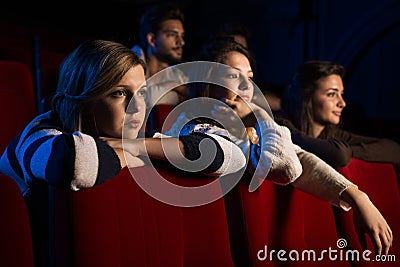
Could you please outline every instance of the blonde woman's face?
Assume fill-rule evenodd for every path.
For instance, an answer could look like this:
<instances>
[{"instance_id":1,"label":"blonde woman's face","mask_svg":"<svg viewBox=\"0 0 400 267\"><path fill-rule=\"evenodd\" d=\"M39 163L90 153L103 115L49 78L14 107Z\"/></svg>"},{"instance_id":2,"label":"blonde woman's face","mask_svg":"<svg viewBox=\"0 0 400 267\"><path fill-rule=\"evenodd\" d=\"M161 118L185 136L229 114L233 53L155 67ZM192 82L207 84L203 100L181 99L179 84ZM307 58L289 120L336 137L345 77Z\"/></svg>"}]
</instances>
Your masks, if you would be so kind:
<instances>
[{"instance_id":1,"label":"blonde woman's face","mask_svg":"<svg viewBox=\"0 0 400 267\"><path fill-rule=\"evenodd\" d=\"M96 129L90 129L90 132L95 132L99 136L107 137L122 138L122 131L124 126L124 138L137 138L138 133L144 123L146 108L147 87L146 87L144 70L141 64L133 67L127 72L116 86L112 88L111 92L98 101L96 103L93 108L93 118L94 122L92 126Z\"/></svg>"},{"instance_id":2,"label":"blonde woman's face","mask_svg":"<svg viewBox=\"0 0 400 267\"><path fill-rule=\"evenodd\" d=\"M226 54L221 62L221 63L229 66L232 68L228 68L221 74L220 81L225 88L219 86L210 91L210 96L217 99L225 98L233 100L238 96L242 97L246 102L251 102L254 92L254 87L251 80L253 77L253 72L249 61L246 56L236 51L233 51Z\"/></svg>"}]
</instances>

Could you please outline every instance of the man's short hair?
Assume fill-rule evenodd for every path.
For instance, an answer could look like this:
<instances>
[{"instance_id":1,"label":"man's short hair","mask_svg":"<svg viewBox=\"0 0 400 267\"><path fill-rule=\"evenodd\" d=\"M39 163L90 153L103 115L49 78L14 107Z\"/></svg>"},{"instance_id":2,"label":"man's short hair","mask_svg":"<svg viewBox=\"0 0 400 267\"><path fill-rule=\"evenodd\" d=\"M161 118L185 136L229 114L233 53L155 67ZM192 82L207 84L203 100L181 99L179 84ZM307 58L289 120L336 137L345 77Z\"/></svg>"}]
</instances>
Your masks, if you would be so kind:
<instances>
[{"instance_id":1,"label":"man's short hair","mask_svg":"<svg viewBox=\"0 0 400 267\"><path fill-rule=\"evenodd\" d=\"M161 25L164 21L172 19L175 20L180 20L183 25L184 19L184 15L181 9L177 5L170 3L161 3L163 4L158 4L149 8L145 12L141 17L140 21L139 36L139 42L142 48L146 51L148 45L146 36L149 32L156 34L160 31Z\"/></svg>"}]
</instances>

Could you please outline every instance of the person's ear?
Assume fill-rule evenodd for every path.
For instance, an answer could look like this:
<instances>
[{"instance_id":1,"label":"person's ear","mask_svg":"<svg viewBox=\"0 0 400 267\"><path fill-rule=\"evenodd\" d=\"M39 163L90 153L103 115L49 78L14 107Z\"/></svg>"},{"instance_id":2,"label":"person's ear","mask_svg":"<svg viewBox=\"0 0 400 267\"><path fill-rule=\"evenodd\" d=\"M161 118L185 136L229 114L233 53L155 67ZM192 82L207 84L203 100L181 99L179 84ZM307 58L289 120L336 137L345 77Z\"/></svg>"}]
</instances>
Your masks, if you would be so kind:
<instances>
[{"instance_id":1,"label":"person's ear","mask_svg":"<svg viewBox=\"0 0 400 267\"><path fill-rule=\"evenodd\" d=\"M156 45L156 35L153 33L148 33L146 36L147 42L149 45L150 46L155 47Z\"/></svg>"}]
</instances>

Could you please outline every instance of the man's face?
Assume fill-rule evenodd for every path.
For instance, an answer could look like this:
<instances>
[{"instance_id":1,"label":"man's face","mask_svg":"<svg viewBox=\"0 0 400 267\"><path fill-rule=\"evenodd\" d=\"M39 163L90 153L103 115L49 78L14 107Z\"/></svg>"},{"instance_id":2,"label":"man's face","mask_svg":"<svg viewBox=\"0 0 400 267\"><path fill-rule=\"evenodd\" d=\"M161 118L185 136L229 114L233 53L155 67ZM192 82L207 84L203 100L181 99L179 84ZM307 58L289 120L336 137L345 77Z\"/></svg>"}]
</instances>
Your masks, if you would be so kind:
<instances>
[{"instance_id":1,"label":"man's face","mask_svg":"<svg viewBox=\"0 0 400 267\"><path fill-rule=\"evenodd\" d=\"M171 19L164 21L161 25L160 31L156 34L154 46L152 47L152 51L154 55L162 61L172 64L180 62L182 58L184 42L184 31L182 23L180 20Z\"/></svg>"}]
</instances>

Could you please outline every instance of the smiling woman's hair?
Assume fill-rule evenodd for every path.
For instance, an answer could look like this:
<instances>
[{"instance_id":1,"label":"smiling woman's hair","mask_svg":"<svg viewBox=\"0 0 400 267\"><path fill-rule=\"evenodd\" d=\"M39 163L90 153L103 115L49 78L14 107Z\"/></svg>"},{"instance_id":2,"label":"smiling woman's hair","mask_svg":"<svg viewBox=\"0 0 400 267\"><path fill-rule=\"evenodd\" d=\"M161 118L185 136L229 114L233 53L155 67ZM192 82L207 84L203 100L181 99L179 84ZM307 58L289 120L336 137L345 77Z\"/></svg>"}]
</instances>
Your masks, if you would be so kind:
<instances>
[{"instance_id":1,"label":"smiling woman's hair","mask_svg":"<svg viewBox=\"0 0 400 267\"><path fill-rule=\"evenodd\" d=\"M292 121L297 128L307 135L312 136L313 109L312 102L312 97L317 89L321 80L331 75L339 75L343 80L345 73L345 68L341 65L333 62L313 60L314 61L307 61L297 67L288 82L283 95L282 104L282 108L291 121ZM333 125L327 125L319 137L323 138L329 138L336 127Z\"/></svg>"}]
</instances>

